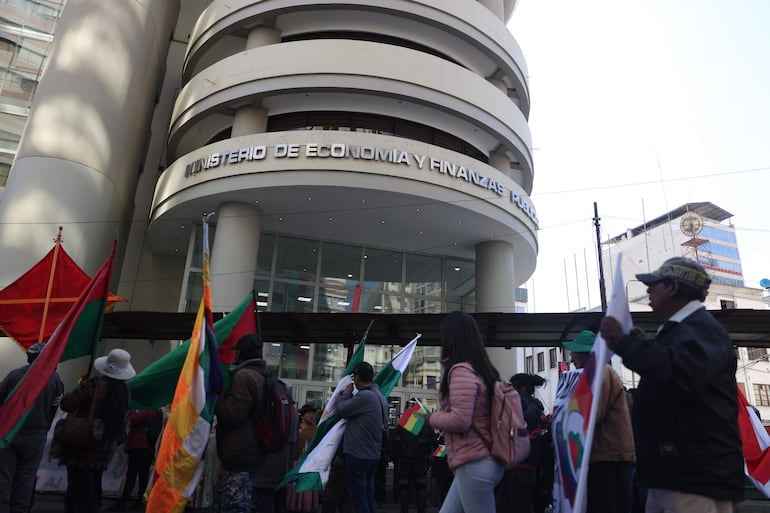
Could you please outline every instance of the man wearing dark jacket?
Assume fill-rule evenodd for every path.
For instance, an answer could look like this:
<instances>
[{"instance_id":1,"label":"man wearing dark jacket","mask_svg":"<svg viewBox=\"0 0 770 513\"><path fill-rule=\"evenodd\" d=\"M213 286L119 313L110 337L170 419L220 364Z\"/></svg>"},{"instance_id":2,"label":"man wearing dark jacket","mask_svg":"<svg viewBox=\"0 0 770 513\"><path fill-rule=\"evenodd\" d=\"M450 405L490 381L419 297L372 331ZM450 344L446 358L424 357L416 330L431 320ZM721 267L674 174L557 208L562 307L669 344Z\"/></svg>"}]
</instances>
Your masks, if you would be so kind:
<instances>
[{"instance_id":1,"label":"man wearing dark jacket","mask_svg":"<svg viewBox=\"0 0 770 513\"><path fill-rule=\"evenodd\" d=\"M221 513L249 513L251 505L257 470L263 465L264 452L256 438L256 420L259 414L265 390L265 379L258 369L266 369L266 364L262 357L262 342L256 334L247 334L240 338L233 347L236 351L235 367L232 371L231 382L224 394L216 403L215 412L217 418L216 433L217 450L224 472L219 482L219 504Z\"/></svg>"},{"instance_id":2,"label":"man wearing dark jacket","mask_svg":"<svg viewBox=\"0 0 770 513\"><path fill-rule=\"evenodd\" d=\"M9 446L0 450L0 511L21 512L25 513L30 510L34 489L37 470L43 454L47 433L63 395L63 385L58 373L54 372L42 392L29 411L23 425ZM7 399L10 393L28 371L36 358L46 345L38 342L27 349L28 364L12 371L0 383L0 405Z\"/></svg>"},{"instance_id":3,"label":"man wearing dark jacket","mask_svg":"<svg viewBox=\"0 0 770 513\"><path fill-rule=\"evenodd\" d=\"M610 348L622 357L624 365L641 376L633 406L632 417L637 459L637 471L640 484L648 489L646 512L651 513L667 511L682 513L733 512L733 502L743 500L743 456L737 421L736 353L726 331L703 305L711 280L701 265L685 258L678 257L667 260L654 273L636 274L637 278L646 284L651 308L664 322L653 341L645 339L642 330L635 328L628 334L624 334L620 323L612 317L605 317L601 324L601 333Z\"/></svg>"}]
</instances>

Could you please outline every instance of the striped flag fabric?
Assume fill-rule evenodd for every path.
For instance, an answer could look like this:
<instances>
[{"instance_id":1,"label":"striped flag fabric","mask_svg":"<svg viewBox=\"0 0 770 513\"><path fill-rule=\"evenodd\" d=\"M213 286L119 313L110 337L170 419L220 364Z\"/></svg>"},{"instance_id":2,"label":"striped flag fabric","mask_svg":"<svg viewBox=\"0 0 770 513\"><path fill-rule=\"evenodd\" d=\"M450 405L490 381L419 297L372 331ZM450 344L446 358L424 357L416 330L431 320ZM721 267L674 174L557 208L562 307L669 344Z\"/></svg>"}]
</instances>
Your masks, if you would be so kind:
<instances>
[{"instance_id":1,"label":"striped flag fabric","mask_svg":"<svg viewBox=\"0 0 770 513\"><path fill-rule=\"evenodd\" d=\"M554 488L554 513L584 513L586 505L588 467L602 383L603 368L613 355L602 336L598 334L584 369L560 373L552 415L552 433L555 451ZM607 311L607 315L616 318L622 325L624 332L628 332L632 327L632 321L628 306L622 274L619 270L615 275ZM621 269L621 261L622 255L618 255L615 269Z\"/></svg>"},{"instance_id":2,"label":"striped flag fabric","mask_svg":"<svg viewBox=\"0 0 770 513\"><path fill-rule=\"evenodd\" d=\"M444 444L439 444L436 448L432 454L435 457L446 457L446 445Z\"/></svg>"},{"instance_id":3,"label":"striped flag fabric","mask_svg":"<svg viewBox=\"0 0 770 513\"><path fill-rule=\"evenodd\" d=\"M398 421L398 425L416 436L419 434L425 423L425 414L430 413L416 398L414 404L406 409Z\"/></svg>"},{"instance_id":4,"label":"striped flag fabric","mask_svg":"<svg viewBox=\"0 0 770 513\"><path fill-rule=\"evenodd\" d=\"M214 413L214 404L222 389L222 375L217 346L213 331L212 306L210 282L208 231L208 214L203 219L203 294L184 364L180 373L171 405L170 415L163 432L161 443L156 460L154 478L147 504L147 511L161 513L181 513L196 488L203 469L203 459L209 439Z\"/></svg>"},{"instance_id":5,"label":"striped flag fabric","mask_svg":"<svg viewBox=\"0 0 770 513\"><path fill-rule=\"evenodd\" d=\"M59 362L67 354L94 354L99 340L109 293L109 288L116 246L114 242L110 255L67 313L51 336L45 348L35 360L29 369L0 407L0 448L7 447L21 428L30 408L38 398L56 369Z\"/></svg>"},{"instance_id":6,"label":"striped flag fabric","mask_svg":"<svg viewBox=\"0 0 770 513\"><path fill-rule=\"evenodd\" d=\"M753 408L748 402L742 391L738 388L738 423L741 435L745 465L745 474L753 483L757 489L770 499L770 436Z\"/></svg>"},{"instance_id":7,"label":"striped flag fabric","mask_svg":"<svg viewBox=\"0 0 770 513\"><path fill-rule=\"evenodd\" d=\"M175 388L185 360L191 340L189 339L152 364L127 382L131 395L133 409L157 409L172 402L174 396ZM258 333L257 321L255 311L255 302L254 293L252 290L242 302L229 313L213 325L214 337L219 345L219 355L223 370L223 385L226 390L229 381L228 364L233 362L234 356L234 351L231 346L242 336L248 333Z\"/></svg>"},{"instance_id":8,"label":"striped flag fabric","mask_svg":"<svg viewBox=\"0 0 770 513\"><path fill-rule=\"evenodd\" d=\"M338 418L332 413L320 425L305 454L295 466L290 470L279 484L279 488L293 482L295 491L322 490L327 482L332 461L344 433L346 420ZM373 380L378 386L382 394L386 397L390 394L411 359L421 334L418 335L399 351L387 365L377 373ZM350 375L355 365L352 358L344 376L335 390L335 394L342 391L352 382ZM363 351L361 356L359 361L363 360Z\"/></svg>"}]
</instances>

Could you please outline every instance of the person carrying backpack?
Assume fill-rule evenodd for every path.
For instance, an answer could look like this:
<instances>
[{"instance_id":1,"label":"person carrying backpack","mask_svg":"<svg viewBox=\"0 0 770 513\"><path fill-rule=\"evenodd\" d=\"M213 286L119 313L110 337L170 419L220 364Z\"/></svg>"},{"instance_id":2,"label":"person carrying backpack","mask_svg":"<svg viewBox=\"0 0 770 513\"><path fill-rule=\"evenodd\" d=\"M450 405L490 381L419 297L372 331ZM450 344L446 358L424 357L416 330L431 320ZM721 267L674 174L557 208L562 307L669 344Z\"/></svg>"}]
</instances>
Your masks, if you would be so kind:
<instances>
[{"instance_id":1,"label":"person carrying backpack","mask_svg":"<svg viewBox=\"0 0 770 513\"><path fill-rule=\"evenodd\" d=\"M263 373L266 369L266 364L262 357L262 340L255 334L247 334L240 338L233 346L236 352L235 361L235 368L231 370L231 383L215 404L217 453L224 471L218 483L216 498L221 513L249 513L256 479L256 473L263 465L267 452L261 445L256 436L257 419L263 414L266 379Z\"/></svg>"},{"instance_id":2,"label":"person carrying backpack","mask_svg":"<svg viewBox=\"0 0 770 513\"><path fill-rule=\"evenodd\" d=\"M495 511L494 489L503 477L504 466L492 456L488 441L492 438L491 421L491 409L493 392L500 378L498 372L489 360L481 334L475 320L468 313L454 312L444 318L440 326L442 344L441 361L444 368L439 391L441 410L426 415L426 421L434 428L444 431L449 467L454 471L455 477L440 509L440 513L460 513L491 512Z\"/></svg>"},{"instance_id":3,"label":"person carrying backpack","mask_svg":"<svg viewBox=\"0 0 770 513\"><path fill-rule=\"evenodd\" d=\"M545 381L539 376L522 373L511 376L510 382L519 394L525 419L530 437L530 451L527 459L507 470L500 484L496 490L497 512L516 513L534 513L534 503L538 464L541 439L539 431L544 421L544 407L541 401L534 397L535 381L536 377L538 385L542 385Z\"/></svg>"}]
</instances>

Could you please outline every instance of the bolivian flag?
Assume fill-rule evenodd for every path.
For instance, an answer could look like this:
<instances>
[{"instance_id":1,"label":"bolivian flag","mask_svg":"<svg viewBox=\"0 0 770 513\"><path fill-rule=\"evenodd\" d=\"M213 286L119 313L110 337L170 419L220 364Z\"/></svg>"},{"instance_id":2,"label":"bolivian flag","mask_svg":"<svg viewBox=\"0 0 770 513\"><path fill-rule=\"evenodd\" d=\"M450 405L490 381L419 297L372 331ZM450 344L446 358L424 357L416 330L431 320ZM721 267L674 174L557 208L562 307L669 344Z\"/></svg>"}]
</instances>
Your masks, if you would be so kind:
<instances>
[{"instance_id":1,"label":"bolivian flag","mask_svg":"<svg viewBox=\"0 0 770 513\"><path fill-rule=\"evenodd\" d=\"M446 445L444 444L439 444L432 454L435 457L446 457Z\"/></svg>"},{"instance_id":2,"label":"bolivian flag","mask_svg":"<svg viewBox=\"0 0 770 513\"><path fill-rule=\"evenodd\" d=\"M398 425L416 436L419 434L423 427L425 422L425 414L429 413L427 409L419 401L415 399L415 403L410 407L405 410L399 420Z\"/></svg>"}]
</instances>

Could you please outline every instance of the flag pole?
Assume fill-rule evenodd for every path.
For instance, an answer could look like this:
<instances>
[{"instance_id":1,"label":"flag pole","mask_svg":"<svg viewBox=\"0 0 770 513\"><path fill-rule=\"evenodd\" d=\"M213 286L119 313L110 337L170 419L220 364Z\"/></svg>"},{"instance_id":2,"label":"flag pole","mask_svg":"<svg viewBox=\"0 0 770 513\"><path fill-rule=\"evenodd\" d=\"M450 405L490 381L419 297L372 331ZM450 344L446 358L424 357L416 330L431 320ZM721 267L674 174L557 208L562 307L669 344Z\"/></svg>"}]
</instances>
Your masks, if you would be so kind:
<instances>
[{"instance_id":1,"label":"flag pole","mask_svg":"<svg viewBox=\"0 0 770 513\"><path fill-rule=\"evenodd\" d=\"M48 309L50 303L53 285L58 258L59 251L62 241L61 232L62 234L63 227L59 226L58 234L55 240L55 245L51 268L51 272L50 272L43 310L42 317L38 339L38 343L41 343L43 338L47 319Z\"/></svg>"}]
</instances>

